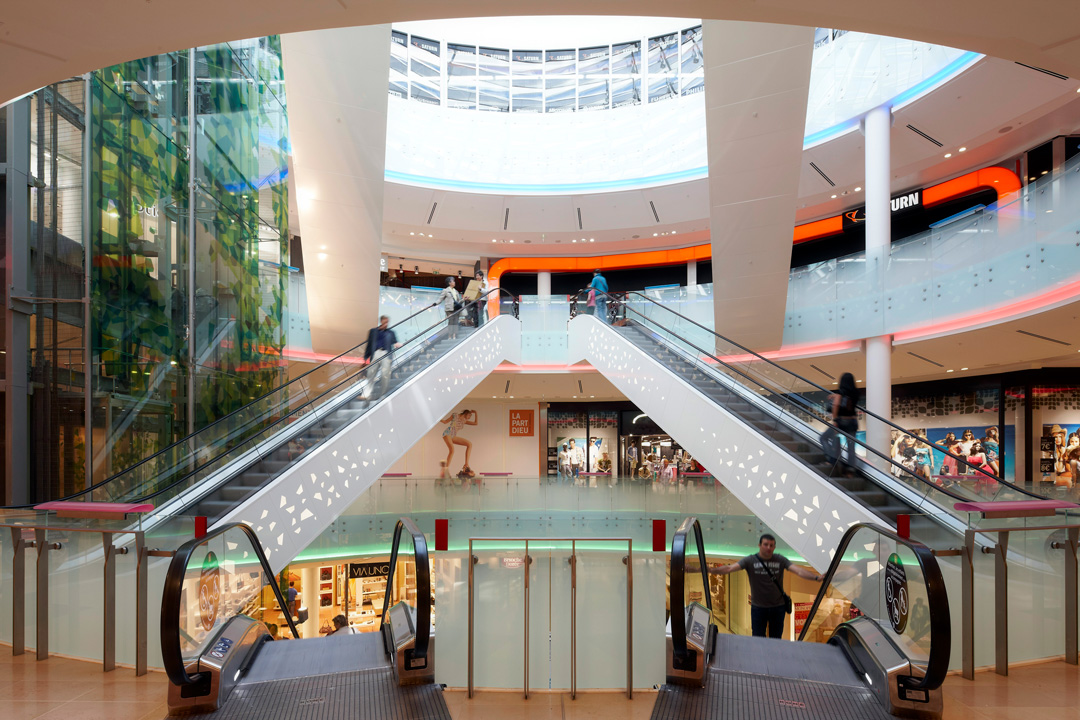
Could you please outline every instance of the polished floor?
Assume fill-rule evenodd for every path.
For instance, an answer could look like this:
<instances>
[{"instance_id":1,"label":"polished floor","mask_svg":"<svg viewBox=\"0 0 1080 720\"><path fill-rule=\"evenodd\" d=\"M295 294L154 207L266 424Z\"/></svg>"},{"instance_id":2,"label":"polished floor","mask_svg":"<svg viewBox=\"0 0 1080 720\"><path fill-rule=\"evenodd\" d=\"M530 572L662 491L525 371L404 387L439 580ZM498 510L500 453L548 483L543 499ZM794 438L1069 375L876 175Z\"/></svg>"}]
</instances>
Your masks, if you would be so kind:
<instances>
[{"instance_id":1,"label":"polished floor","mask_svg":"<svg viewBox=\"0 0 1080 720\"><path fill-rule=\"evenodd\" d=\"M160 720L166 716L165 699L167 680L163 673L155 672L137 679L132 670L124 668L105 674L98 664L55 657L38 663L32 654L12 657L9 646L0 645L0 717L4 720L28 720L36 718L67 720ZM951 675L945 685L946 706L945 719L957 720L1080 720L1080 669L1057 661L1015 668L1007 679L990 672L979 673L973 683ZM474 718L526 718L534 720L648 720L657 695L639 691L630 702L621 693L581 693L575 701L564 693L534 693L527 702L516 692L479 693L470 701L462 691L447 691L446 700L453 720L470 720Z\"/></svg>"}]
</instances>

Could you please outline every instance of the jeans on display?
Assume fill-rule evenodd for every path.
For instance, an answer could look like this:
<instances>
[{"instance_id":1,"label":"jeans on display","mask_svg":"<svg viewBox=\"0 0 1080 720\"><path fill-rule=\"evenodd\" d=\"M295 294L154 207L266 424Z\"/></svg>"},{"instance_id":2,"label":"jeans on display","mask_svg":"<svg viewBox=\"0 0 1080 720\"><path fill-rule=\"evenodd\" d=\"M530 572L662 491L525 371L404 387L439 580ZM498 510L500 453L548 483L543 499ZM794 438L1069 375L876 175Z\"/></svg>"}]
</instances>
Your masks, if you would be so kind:
<instances>
[{"instance_id":1,"label":"jeans on display","mask_svg":"<svg viewBox=\"0 0 1080 720\"><path fill-rule=\"evenodd\" d=\"M781 638L786 620L786 613L783 605L775 607L766 608L751 605L751 623L753 636L760 637Z\"/></svg>"}]
</instances>

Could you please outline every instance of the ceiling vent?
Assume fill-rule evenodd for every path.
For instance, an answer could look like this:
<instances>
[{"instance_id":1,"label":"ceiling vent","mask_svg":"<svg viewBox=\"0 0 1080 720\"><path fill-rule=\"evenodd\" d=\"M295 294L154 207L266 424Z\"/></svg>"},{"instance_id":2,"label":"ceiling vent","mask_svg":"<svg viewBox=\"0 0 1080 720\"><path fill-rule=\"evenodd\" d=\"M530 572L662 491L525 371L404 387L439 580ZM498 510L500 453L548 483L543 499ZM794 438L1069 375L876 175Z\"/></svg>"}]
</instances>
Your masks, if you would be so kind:
<instances>
[{"instance_id":1,"label":"ceiling vent","mask_svg":"<svg viewBox=\"0 0 1080 720\"><path fill-rule=\"evenodd\" d=\"M918 135L937 146L938 147L943 147L942 143L921 130L910 124L907 124L907 128Z\"/></svg>"},{"instance_id":2,"label":"ceiling vent","mask_svg":"<svg viewBox=\"0 0 1080 720\"><path fill-rule=\"evenodd\" d=\"M437 208L437 202L434 202L430 211L429 216L427 220L427 224L430 225Z\"/></svg>"},{"instance_id":3,"label":"ceiling vent","mask_svg":"<svg viewBox=\"0 0 1080 720\"><path fill-rule=\"evenodd\" d=\"M1020 62L1016 62L1017 65L1039 72L1061 80L1069 80L1068 76L1035 66L1028 65Z\"/></svg>"},{"instance_id":4,"label":"ceiling vent","mask_svg":"<svg viewBox=\"0 0 1080 720\"><path fill-rule=\"evenodd\" d=\"M1017 333L1031 337L1066 346L1070 346L1070 343L1042 335L1022 330L1016 330Z\"/></svg>"},{"instance_id":5,"label":"ceiling vent","mask_svg":"<svg viewBox=\"0 0 1080 720\"><path fill-rule=\"evenodd\" d=\"M908 351L908 355L916 358L940 368L944 368L943 364L936 362L913 352Z\"/></svg>"},{"instance_id":6,"label":"ceiling vent","mask_svg":"<svg viewBox=\"0 0 1080 720\"><path fill-rule=\"evenodd\" d=\"M504 216L504 220L503 229L504 231L507 230L508 226L509 208L506 208Z\"/></svg>"},{"instance_id":7,"label":"ceiling vent","mask_svg":"<svg viewBox=\"0 0 1080 720\"><path fill-rule=\"evenodd\" d=\"M577 210L577 217L579 230L583 229L582 216L580 207L578 207Z\"/></svg>"},{"instance_id":8,"label":"ceiling vent","mask_svg":"<svg viewBox=\"0 0 1080 720\"><path fill-rule=\"evenodd\" d=\"M649 201L650 207L653 214L656 222L659 223L660 221L656 208L653 201Z\"/></svg>"},{"instance_id":9,"label":"ceiling vent","mask_svg":"<svg viewBox=\"0 0 1080 720\"><path fill-rule=\"evenodd\" d=\"M836 187L834 181L821 170L814 162L809 162L810 166L832 187Z\"/></svg>"}]
</instances>

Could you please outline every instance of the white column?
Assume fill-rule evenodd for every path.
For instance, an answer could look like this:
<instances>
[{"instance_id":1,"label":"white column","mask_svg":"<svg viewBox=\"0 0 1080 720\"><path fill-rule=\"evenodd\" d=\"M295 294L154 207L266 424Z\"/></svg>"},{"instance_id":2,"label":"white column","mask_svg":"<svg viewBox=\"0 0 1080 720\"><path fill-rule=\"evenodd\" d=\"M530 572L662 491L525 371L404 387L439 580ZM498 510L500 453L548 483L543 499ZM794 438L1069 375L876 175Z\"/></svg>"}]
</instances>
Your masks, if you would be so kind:
<instances>
[{"instance_id":1,"label":"white column","mask_svg":"<svg viewBox=\"0 0 1080 720\"><path fill-rule=\"evenodd\" d=\"M687 287L693 287L697 285L697 260L692 260L687 263Z\"/></svg>"},{"instance_id":2,"label":"white column","mask_svg":"<svg viewBox=\"0 0 1080 720\"><path fill-rule=\"evenodd\" d=\"M546 271L542 272L538 272L537 279L537 293L540 299L550 299L551 295L551 273Z\"/></svg>"},{"instance_id":3,"label":"white column","mask_svg":"<svg viewBox=\"0 0 1080 720\"><path fill-rule=\"evenodd\" d=\"M308 609L308 620L297 628L302 638L319 638L319 582L318 569L314 567L306 567L301 569L301 588L300 605ZM287 628L283 629L287 632Z\"/></svg>"},{"instance_id":4,"label":"white column","mask_svg":"<svg viewBox=\"0 0 1080 720\"><path fill-rule=\"evenodd\" d=\"M876 312L882 317L885 279L891 244L891 148L890 139L892 120L891 109L885 105L868 112L861 125L865 136L866 273L879 290L881 298L875 306L863 310ZM891 419L891 336L884 335L865 339L866 368L866 406L869 411L885 419ZM870 446L887 455L890 445L889 427L883 423L867 420L867 440Z\"/></svg>"}]
</instances>

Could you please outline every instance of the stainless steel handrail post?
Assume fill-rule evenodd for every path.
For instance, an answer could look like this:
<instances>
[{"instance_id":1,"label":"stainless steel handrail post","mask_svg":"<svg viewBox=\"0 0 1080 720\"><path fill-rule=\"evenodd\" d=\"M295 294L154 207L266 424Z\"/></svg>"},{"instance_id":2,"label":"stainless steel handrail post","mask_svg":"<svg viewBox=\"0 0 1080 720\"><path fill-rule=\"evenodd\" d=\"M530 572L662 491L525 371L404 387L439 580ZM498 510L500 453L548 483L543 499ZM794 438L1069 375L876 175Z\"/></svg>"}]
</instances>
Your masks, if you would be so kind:
<instances>
[{"instance_id":1,"label":"stainless steel handrail post","mask_svg":"<svg viewBox=\"0 0 1080 720\"><path fill-rule=\"evenodd\" d=\"M1080 526L1067 529L1067 537L1068 547L1065 556L1065 613L1066 617L1065 628L1065 660L1067 664L1078 665L1078 618L1078 541L1080 541Z\"/></svg>"},{"instance_id":2,"label":"stainless steel handrail post","mask_svg":"<svg viewBox=\"0 0 1080 720\"><path fill-rule=\"evenodd\" d=\"M35 530L35 547L37 551L36 572L36 656L37 660L46 660L49 655L49 611L48 555L49 547L46 541L46 529L38 526Z\"/></svg>"},{"instance_id":3,"label":"stainless steel handrail post","mask_svg":"<svg viewBox=\"0 0 1080 720\"><path fill-rule=\"evenodd\" d=\"M136 581L136 676L145 676L148 671L148 555L143 530L135 532Z\"/></svg>"},{"instance_id":4,"label":"stainless steel handrail post","mask_svg":"<svg viewBox=\"0 0 1080 720\"><path fill-rule=\"evenodd\" d=\"M115 669L116 636L116 550L111 534L102 533L103 555L103 650L102 659L104 672L109 672Z\"/></svg>"},{"instance_id":5,"label":"stainless steel handrail post","mask_svg":"<svg viewBox=\"0 0 1080 720\"><path fill-rule=\"evenodd\" d=\"M473 636L474 630L474 571L475 559L473 553L473 541L471 537L469 541L467 561L468 565L468 653L468 698L472 698L474 694L474 640Z\"/></svg>"},{"instance_id":6,"label":"stainless steel handrail post","mask_svg":"<svg viewBox=\"0 0 1080 720\"><path fill-rule=\"evenodd\" d=\"M576 673L577 669L576 656L576 626L577 588L576 589L577 570L576 541L572 541L572 552L570 560L571 570L571 681L571 698L576 700Z\"/></svg>"},{"instance_id":7,"label":"stainless steel handrail post","mask_svg":"<svg viewBox=\"0 0 1080 720\"><path fill-rule=\"evenodd\" d=\"M969 528L965 532L965 539L962 558L962 670L962 675L965 679L973 680L975 668L974 647L974 574L975 531Z\"/></svg>"},{"instance_id":8,"label":"stainless steel handrail post","mask_svg":"<svg viewBox=\"0 0 1080 720\"><path fill-rule=\"evenodd\" d=\"M23 537L21 528L10 528L14 551L12 566L13 575L12 582L13 601L12 606L12 655L17 656L25 653L25 541Z\"/></svg>"},{"instance_id":9,"label":"stainless steel handrail post","mask_svg":"<svg viewBox=\"0 0 1080 720\"><path fill-rule=\"evenodd\" d=\"M529 699L529 615L530 585L529 581L530 569L530 562L528 540L525 540L524 575L524 666L523 670L524 674L524 699Z\"/></svg>"},{"instance_id":10,"label":"stainless steel handrail post","mask_svg":"<svg viewBox=\"0 0 1080 720\"><path fill-rule=\"evenodd\" d=\"M1008 676L1008 570L1006 558L1009 540L1009 531L998 532L998 542L994 549L995 557L995 643L996 673L1003 676Z\"/></svg>"},{"instance_id":11,"label":"stainless steel handrail post","mask_svg":"<svg viewBox=\"0 0 1080 720\"><path fill-rule=\"evenodd\" d=\"M628 540L628 551L625 560L627 567L627 698L632 700L633 694L632 686L633 682L633 575L632 540Z\"/></svg>"}]
</instances>

